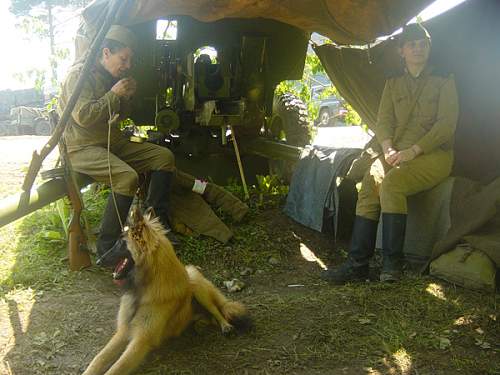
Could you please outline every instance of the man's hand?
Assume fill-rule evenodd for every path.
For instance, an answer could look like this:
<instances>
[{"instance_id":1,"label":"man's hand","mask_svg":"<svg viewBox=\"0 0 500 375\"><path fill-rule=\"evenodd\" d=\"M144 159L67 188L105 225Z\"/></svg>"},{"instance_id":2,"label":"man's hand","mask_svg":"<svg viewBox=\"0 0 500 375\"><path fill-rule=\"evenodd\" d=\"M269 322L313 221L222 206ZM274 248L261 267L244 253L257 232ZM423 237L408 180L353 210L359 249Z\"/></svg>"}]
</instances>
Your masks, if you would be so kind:
<instances>
[{"instance_id":1,"label":"man's hand","mask_svg":"<svg viewBox=\"0 0 500 375\"><path fill-rule=\"evenodd\" d=\"M137 87L137 83L134 79L129 77L130 78L124 78L118 81L111 89L115 94L121 98L124 98L129 99L133 96L135 92Z\"/></svg>"}]
</instances>

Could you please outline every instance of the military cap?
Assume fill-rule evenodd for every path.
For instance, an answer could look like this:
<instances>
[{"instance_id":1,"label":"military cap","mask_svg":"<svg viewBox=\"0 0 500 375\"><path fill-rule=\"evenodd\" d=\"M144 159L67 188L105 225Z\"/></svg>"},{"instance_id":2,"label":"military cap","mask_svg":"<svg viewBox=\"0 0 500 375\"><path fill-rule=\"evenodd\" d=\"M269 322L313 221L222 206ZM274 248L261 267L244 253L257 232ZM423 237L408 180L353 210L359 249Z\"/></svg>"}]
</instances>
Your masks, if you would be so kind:
<instances>
[{"instance_id":1,"label":"military cap","mask_svg":"<svg viewBox=\"0 0 500 375\"><path fill-rule=\"evenodd\" d=\"M138 40L135 34L129 29L123 26L119 25L112 25L106 35L105 39L114 40L133 50L133 51L137 51L138 47Z\"/></svg>"},{"instance_id":2,"label":"military cap","mask_svg":"<svg viewBox=\"0 0 500 375\"><path fill-rule=\"evenodd\" d=\"M423 39L428 39L431 43L431 38L429 32L422 25L415 23L404 26L402 33L401 33L399 37L399 44L401 47L405 43L409 41L413 41Z\"/></svg>"}]
</instances>

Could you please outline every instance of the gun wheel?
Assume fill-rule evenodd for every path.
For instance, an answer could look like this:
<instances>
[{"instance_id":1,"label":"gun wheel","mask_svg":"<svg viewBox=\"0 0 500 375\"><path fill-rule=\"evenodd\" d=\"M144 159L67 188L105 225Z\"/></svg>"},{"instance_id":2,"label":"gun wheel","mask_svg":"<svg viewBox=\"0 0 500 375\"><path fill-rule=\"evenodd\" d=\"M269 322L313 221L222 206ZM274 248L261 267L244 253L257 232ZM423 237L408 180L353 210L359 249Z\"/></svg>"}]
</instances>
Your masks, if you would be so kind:
<instances>
[{"instance_id":1,"label":"gun wheel","mask_svg":"<svg viewBox=\"0 0 500 375\"><path fill-rule=\"evenodd\" d=\"M310 143L311 138L307 107L302 100L291 94L286 94L275 97L273 103L273 114L271 118L269 129L273 137L286 142L288 144L301 147Z\"/></svg>"}]
</instances>

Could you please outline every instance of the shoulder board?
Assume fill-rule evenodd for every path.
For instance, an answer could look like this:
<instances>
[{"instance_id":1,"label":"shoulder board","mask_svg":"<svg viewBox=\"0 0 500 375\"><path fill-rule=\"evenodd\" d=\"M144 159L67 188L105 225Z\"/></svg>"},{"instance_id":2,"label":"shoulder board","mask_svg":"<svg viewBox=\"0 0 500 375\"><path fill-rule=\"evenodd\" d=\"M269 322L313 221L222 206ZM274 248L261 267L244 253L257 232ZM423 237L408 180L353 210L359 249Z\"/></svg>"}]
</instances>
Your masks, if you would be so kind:
<instances>
[{"instance_id":1,"label":"shoulder board","mask_svg":"<svg viewBox=\"0 0 500 375\"><path fill-rule=\"evenodd\" d=\"M443 78L447 78L451 76L452 75L452 71L448 68L444 66L440 65L435 65L437 66L433 66L433 69L431 73L432 76L435 76Z\"/></svg>"},{"instance_id":2,"label":"shoulder board","mask_svg":"<svg viewBox=\"0 0 500 375\"><path fill-rule=\"evenodd\" d=\"M385 72L385 77L388 81L388 79L396 78L400 77L404 75L404 71L401 67L401 69L392 69Z\"/></svg>"}]
</instances>

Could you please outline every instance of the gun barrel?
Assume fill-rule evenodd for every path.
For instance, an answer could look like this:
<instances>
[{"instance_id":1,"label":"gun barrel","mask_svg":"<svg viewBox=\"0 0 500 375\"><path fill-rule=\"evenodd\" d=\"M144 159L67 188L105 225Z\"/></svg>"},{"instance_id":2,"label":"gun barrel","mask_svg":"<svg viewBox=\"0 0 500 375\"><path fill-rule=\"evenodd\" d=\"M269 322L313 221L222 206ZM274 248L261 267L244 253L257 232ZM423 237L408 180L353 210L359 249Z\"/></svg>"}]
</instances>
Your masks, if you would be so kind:
<instances>
[{"instance_id":1,"label":"gun barrel","mask_svg":"<svg viewBox=\"0 0 500 375\"><path fill-rule=\"evenodd\" d=\"M0 201L0 228L39 209L67 195L66 181L62 178L54 178L44 183L35 189L32 189L28 202L26 198L28 196L23 192L8 197ZM78 178L78 185L82 187L89 184L92 181L86 175L85 178Z\"/></svg>"}]
</instances>

